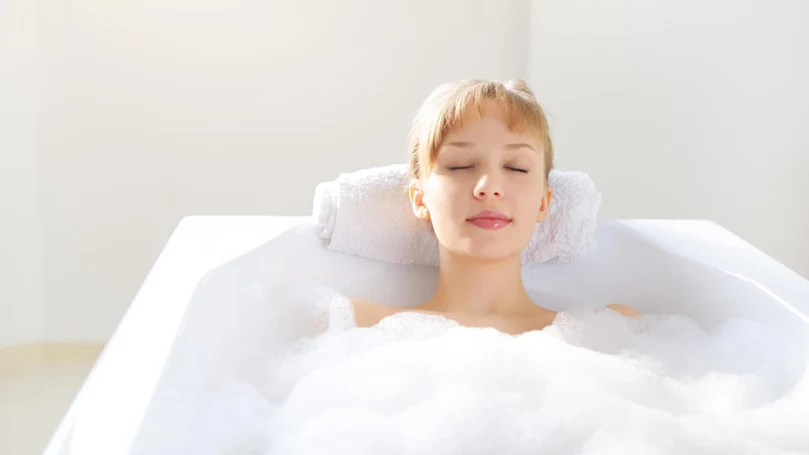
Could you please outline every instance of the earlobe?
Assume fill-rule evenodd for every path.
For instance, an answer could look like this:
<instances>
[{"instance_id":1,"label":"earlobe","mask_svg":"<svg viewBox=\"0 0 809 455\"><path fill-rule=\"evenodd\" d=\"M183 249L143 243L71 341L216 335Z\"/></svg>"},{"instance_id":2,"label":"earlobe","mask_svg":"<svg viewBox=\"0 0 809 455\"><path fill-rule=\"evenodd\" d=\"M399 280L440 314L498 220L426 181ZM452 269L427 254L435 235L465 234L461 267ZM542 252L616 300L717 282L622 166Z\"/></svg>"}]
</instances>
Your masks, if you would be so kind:
<instances>
[{"instance_id":1,"label":"earlobe","mask_svg":"<svg viewBox=\"0 0 809 455\"><path fill-rule=\"evenodd\" d=\"M419 179L413 179L409 186L409 195L412 209L416 217L422 220L428 220L430 217L429 211L423 200L423 192L421 189Z\"/></svg>"},{"instance_id":2,"label":"earlobe","mask_svg":"<svg viewBox=\"0 0 809 455\"><path fill-rule=\"evenodd\" d=\"M546 193L542 199L537 218L537 222L542 223L545 219L549 211L549 208L552 197L552 189L549 187L547 187Z\"/></svg>"}]
</instances>

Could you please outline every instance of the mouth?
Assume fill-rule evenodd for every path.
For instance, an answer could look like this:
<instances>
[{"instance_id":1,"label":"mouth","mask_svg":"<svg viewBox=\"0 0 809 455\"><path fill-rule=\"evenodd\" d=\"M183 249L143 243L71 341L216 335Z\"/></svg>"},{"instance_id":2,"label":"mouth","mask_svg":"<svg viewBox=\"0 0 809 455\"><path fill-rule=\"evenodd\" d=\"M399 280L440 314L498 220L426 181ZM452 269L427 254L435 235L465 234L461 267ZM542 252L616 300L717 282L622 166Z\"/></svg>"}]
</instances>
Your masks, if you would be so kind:
<instances>
[{"instance_id":1,"label":"mouth","mask_svg":"<svg viewBox=\"0 0 809 455\"><path fill-rule=\"evenodd\" d=\"M498 230L507 227L512 221L511 219L502 213L497 211L490 211L483 211L467 219L467 222L477 227L488 230Z\"/></svg>"}]
</instances>

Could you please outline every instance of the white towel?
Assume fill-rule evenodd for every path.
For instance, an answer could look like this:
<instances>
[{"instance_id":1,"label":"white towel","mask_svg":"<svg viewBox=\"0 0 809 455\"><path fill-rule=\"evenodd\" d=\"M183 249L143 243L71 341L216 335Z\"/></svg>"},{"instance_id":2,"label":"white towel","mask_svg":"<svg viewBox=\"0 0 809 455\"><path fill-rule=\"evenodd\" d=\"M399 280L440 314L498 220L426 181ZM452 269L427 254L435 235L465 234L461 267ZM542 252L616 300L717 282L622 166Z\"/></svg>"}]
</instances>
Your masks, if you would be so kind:
<instances>
[{"instance_id":1,"label":"white towel","mask_svg":"<svg viewBox=\"0 0 809 455\"><path fill-rule=\"evenodd\" d=\"M313 218L322 229L321 236L327 240L327 249L396 264L438 266L438 242L427 221L418 220L412 211L407 192L407 164L397 164L340 174L336 180L321 183L315 188ZM522 253L522 264L527 265L555 261L566 261L582 257L595 248L594 236L601 197L593 182L586 173L574 171L562 171L554 169L550 172L549 182L553 192L548 217L541 223L537 223L532 239Z\"/></svg>"}]
</instances>

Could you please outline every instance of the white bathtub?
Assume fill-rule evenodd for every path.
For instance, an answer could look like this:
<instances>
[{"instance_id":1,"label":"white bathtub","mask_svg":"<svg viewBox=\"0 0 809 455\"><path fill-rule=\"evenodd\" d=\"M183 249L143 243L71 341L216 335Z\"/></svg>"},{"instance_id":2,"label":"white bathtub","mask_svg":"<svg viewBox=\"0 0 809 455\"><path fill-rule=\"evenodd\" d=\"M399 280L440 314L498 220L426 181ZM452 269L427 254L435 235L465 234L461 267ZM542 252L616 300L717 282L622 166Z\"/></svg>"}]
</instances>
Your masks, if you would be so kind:
<instances>
[{"instance_id":1,"label":"white bathtub","mask_svg":"<svg viewBox=\"0 0 809 455\"><path fill-rule=\"evenodd\" d=\"M376 262L326 251L308 217L190 217L182 221L166 246L48 446L46 454L150 454L175 453L204 388L206 378L213 373L251 368L247 359L255 359L269 334L261 322L268 320L266 298L293 285L325 285L342 293L390 305L411 306L430 294L435 270L423 267L381 266ZM809 282L716 224L706 221L672 220L623 220L600 223L597 234L598 248L589 258L569 264L548 264L525 269L525 281L531 292L547 306L557 310L569 307L596 307L611 303L626 303L645 313L657 312L685 314L707 329L734 315L775 322L805 333L809 324ZM315 261L324 266L315 273L306 268Z\"/></svg>"}]
</instances>

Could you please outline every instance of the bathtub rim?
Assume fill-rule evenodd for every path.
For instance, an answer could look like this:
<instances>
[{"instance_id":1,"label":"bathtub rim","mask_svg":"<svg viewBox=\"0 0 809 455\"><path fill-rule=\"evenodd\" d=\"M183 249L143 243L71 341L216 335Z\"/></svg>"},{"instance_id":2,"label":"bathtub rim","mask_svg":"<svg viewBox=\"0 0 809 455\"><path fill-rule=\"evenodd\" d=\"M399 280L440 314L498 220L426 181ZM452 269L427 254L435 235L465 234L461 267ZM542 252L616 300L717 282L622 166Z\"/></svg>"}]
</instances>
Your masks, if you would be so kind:
<instances>
[{"instance_id":1,"label":"bathtub rim","mask_svg":"<svg viewBox=\"0 0 809 455\"><path fill-rule=\"evenodd\" d=\"M45 450L45 455L70 453L71 434L76 421L77 410L85 400L100 399L106 392L119 398L125 392L128 405L127 420L115 428L106 428L98 445L98 453L126 453L137 435L142 418L147 410L150 397L156 386L194 290L198 283L213 270L245 254L303 223L312 221L311 216L188 216L181 220L164 246L125 313L55 431ZM637 234L674 253L728 272L752 277L760 286L788 301L796 296L809 295L809 281L715 222L708 220L692 220L620 219L604 221ZM169 279L174 292L171 298L161 300L171 302L175 307L168 308L153 301L154 288L158 288ZM127 371L137 367L140 376L137 381L127 381ZM148 333L149 344L139 346L133 341L144 341L143 333ZM177 266L185 267L181 279L176 276ZM800 311L805 316L809 315L809 301ZM152 317L159 310L158 325Z\"/></svg>"}]
</instances>

